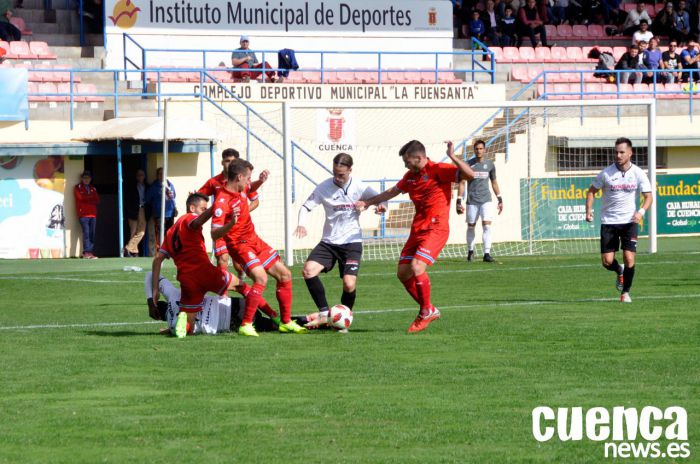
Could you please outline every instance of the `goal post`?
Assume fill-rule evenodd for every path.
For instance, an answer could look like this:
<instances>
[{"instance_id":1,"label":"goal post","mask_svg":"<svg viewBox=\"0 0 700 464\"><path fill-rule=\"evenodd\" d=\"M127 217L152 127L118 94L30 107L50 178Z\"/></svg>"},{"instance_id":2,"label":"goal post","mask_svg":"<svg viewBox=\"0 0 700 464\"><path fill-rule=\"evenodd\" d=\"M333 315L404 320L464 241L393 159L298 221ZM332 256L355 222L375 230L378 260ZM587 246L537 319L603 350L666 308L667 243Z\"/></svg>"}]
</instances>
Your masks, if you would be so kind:
<instances>
[{"instance_id":1,"label":"goal post","mask_svg":"<svg viewBox=\"0 0 700 464\"><path fill-rule=\"evenodd\" d=\"M262 169L269 169L272 175L260 190L261 206L252 213L256 229L262 238L283 252L287 265L302 263L321 237L324 219L322 208L317 208L308 216L308 236L302 239L293 236L299 209L316 185L331 176L333 156L345 151L354 158L353 177L366 182L378 191L392 187L406 172L397 150L412 139L422 141L432 161L445 161L445 140L455 141L458 154L469 160L473 155L472 144L483 139L487 145L486 157L494 161L504 204L503 214L494 216L491 230L494 256L598 253L599 225L599 199L594 206L596 223L585 223L585 193L594 175L613 162L614 142L619 136L632 139L635 149L634 162L647 171L652 185L656 184L656 107L653 99L622 99L617 100L582 100L502 102L293 102L261 104L255 107L258 114L238 108L237 121L211 110L218 129L227 133L220 147L234 146L255 165L254 179ZM388 212L380 216L368 210L360 216L366 260L396 260L409 233L414 210L407 195L400 195L390 202ZM448 258L465 258L467 228L464 215L455 214L455 189L450 214L450 240L440 256ZM656 252L656 209L652 207L642 228L641 235L649 235L649 252ZM483 253L481 221L475 229L477 254ZM224 107L232 115L235 107Z\"/></svg>"}]
</instances>

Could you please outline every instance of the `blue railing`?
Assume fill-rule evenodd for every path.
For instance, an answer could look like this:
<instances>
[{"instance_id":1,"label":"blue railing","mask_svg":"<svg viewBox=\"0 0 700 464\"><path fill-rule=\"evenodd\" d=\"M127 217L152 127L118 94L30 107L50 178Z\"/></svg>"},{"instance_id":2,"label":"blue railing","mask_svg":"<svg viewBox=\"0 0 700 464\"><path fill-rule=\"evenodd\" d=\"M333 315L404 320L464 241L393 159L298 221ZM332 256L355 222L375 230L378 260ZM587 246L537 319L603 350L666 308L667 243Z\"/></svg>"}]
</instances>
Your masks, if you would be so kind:
<instances>
[{"instance_id":1,"label":"blue railing","mask_svg":"<svg viewBox=\"0 0 700 464\"><path fill-rule=\"evenodd\" d=\"M408 51L351 51L329 50L294 50L299 62L304 62L303 57L313 57L314 61L318 62L318 66L302 66L294 72L319 72L321 84L327 82L327 72L363 72L376 73L377 83L380 84L388 79L385 73L395 71L430 73L434 74L434 83L439 83L441 73L445 72L470 74L473 81L476 74L488 74L491 83L495 83L495 61L493 53L484 43L472 38L472 51L446 51L442 52ZM234 50L228 49L178 49L148 48L141 45L127 33L123 33L123 51L124 71L141 70L152 67L153 54L159 53L168 54L175 54L180 58L189 55L199 56L197 64L188 59L188 65L200 69L211 69L220 63L224 54L229 61L231 54ZM374 57L375 67L328 66L329 57ZM254 70L262 73L262 82L266 81L266 72L289 71L285 68L279 68L266 65L269 56L277 57L278 50L257 49L248 51L261 55L261 68ZM416 67L406 68L404 58L410 56L426 58L434 57L430 66L421 68ZM441 57L470 57L471 68L456 68ZM397 57L402 58L400 66L386 66L386 62L389 57ZM135 58L129 51L128 44L134 44L138 49L139 58ZM230 67L225 70L235 72L251 72L250 68ZM482 62L488 60L489 65L485 66ZM143 85L147 84L144 76ZM172 59L167 61L173 63Z\"/></svg>"}]
</instances>

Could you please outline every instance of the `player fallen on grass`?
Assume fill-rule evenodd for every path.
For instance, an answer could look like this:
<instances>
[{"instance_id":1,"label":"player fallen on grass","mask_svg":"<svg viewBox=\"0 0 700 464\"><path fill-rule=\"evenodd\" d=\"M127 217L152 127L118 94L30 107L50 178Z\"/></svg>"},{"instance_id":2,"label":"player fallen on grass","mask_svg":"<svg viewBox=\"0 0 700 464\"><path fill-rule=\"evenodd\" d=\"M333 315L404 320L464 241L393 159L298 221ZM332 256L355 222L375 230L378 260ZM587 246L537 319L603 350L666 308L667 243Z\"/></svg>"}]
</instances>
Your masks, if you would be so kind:
<instances>
[{"instance_id":1,"label":"player fallen on grass","mask_svg":"<svg viewBox=\"0 0 700 464\"><path fill-rule=\"evenodd\" d=\"M209 197L216 196L217 192L226 185L227 179L227 167L233 160L241 158L239 152L232 148L228 148L222 151L222 158L221 162L223 169L221 173L209 179L197 192ZM259 196L257 191L268 178L270 172L265 170L261 172L258 180L249 183L246 193L246 197L249 204L249 209L251 212L259 206ZM225 270L228 266L229 260L229 254L227 250L225 240L219 239L214 242L214 252L217 259L218 266ZM252 288L242 280L244 276L243 270L239 264L234 261L234 267L236 270L239 278L240 284L236 286L235 290L246 298ZM259 309L266 313L268 317L279 324L279 315L272 308L265 299L261 297Z\"/></svg>"},{"instance_id":2,"label":"player fallen on grass","mask_svg":"<svg viewBox=\"0 0 700 464\"><path fill-rule=\"evenodd\" d=\"M318 309L319 318L313 322L315 326L328 318L329 307L323 284L318 276L321 272L325 273L331 271L337 262L343 288L340 303L352 309L356 298L356 285L363 251L362 236L359 220L360 212L354 207L357 201L368 199L377 195L376 190L359 180L352 178L353 159L349 154L341 153L333 158L333 177L325 180L317 186L300 209L295 235L301 239L307 235L306 223L311 210L320 205L324 207L325 221L321 240L310 253L302 271L302 275L313 300ZM386 204L377 205L376 212L380 214L386 210Z\"/></svg>"},{"instance_id":3,"label":"player fallen on grass","mask_svg":"<svg viewBox=\"0 0 700 464\"><path fill-rule=\"evenodd\" d=\"M196 334L214 335L220 333L237 331L241 324L244 311L244 300L222 296L214 296L206 295L204 299L202 312L197 313L194 325L188 332ZM158 281L159 292L166 300L153 301L152 273L148 272L145 277L145 291L149 311L149 315L152 319L167 322L167 328L160 332L175 334L177 320L180 312L179 302L181 298L181 291L166 278L161 276ZM258 311L255 316L254 323L258 331L277 331L277 324L271 319L262 315L262 311ZM305 324L309 322L308 315L293 318L300 324Z\"/></svg>"},{"instance_id":4,"label":"player fallen on grass","mask_svg":"<svg viewBox=\"0 0 700 464\"><path fill-rule=\"evenodd\" d=\"M489 186L489 180L498 201L497 208L499 216L503 209L503 203L498 183L496 179L496 169L493 161L484 158L486 147L483 140L477 140L473 145L475 156L467 162L475 173L475 178L468 182L463 179L459 182L456 209L457 214L462 214L466 211L462 203L466 183L467 185L467 227L468 262L472 262L474 258L475 229L477 220L481 217L483 229L482 235L484 250L483 262L495 262L490 253L491 249L491 228L494 207Z\"/></svg>"},{"instance_id":5,"label":"player fallen on grass","mask_svg":"<svg viewBox=\"0 0 700 464\"><path fill-rule=\"evenodd\" d=\"M245 312L238 334L249 336L258 336L252 321L267 284L268 273L277 281L276 296L279 303L280 315L279 331L285 333L306 333L307 329L303 328L291 319L292 295L292 276L290 271L280 260L278 253L257 235L250 214L247 196L253 166L245 160L237 159L228 164L226 185L218 190L215 200L215 206L212 228L212 240L224 238L229 254L253 280L254 284L246 296Z\"/></svg>"},{"instance_id":6,"label":"player fallen on grass","mask_svg":"<svg viewBox=\"0 0 700 464\"><path fill-rule=\"evenodd\" d=\"M415 213L409 237L400 255L398 266L397 275L407 291L420 306L419 313L409 328L408 332L418 332L424 330L433 321L440 317L440 312L431 302L431 283L426 271L428 266L433 265L449 237L449 216L452 187L452 183L465 179L470 180L474 178L474 172L469 165L455 156L452 142L447 142L447 155L454 164L436 163L427 158L425 147L421 142L414 140L404 145L399 152L408 171L396 185L372 198L358 201L355 206L361 211L369 206L385 202L402 193L408 193L415 207Z\"/></svg>"},{"instance_id":7,"label":"player fallen on grass","mask_svg":"<svg viewBox=\"0 0 700 464\"><path fill-rule=\"evenodd\" d=\"M635 273L635 261L639 223L643 220L645 214L652 204L651 184L644 171L631 162L633 151L632 143L629 139L622 137L615 141L615 162L601 171L592 183L586 195L586 221L593 222L593 203L595 194L602 189L601 228L601 257L603 267L617 274L616 287L621 293L620 302L631 303L630 291ZM624 265L619 264L614 255L622 247ZM642 206L637 210L637 194L638 190L644 198Z\"/></svg>"},{"instance_id":8,"label":"player fallen on grass","mask_svg":"<svg viewBox=\"0 0 700 464\"><path fill-rule=\"evenodd\" d=\"M202 233L202 226L212 217L213 211L212 207L207 207L208 197L197 193L189 195L186 202L187 212L168 231L161 246L152 263L151 289L153 301L159 301L159 282L162 263L165 259L172 258L177 269L177 279L181 285L180 309L175 326L175 333L178 338L183 338L187 335L188 327L194 327L197 315L203 308L205 294L210 291L222 295L239 283L238 279L228 271L211 264Z\"/></svg>"}]
</instances>

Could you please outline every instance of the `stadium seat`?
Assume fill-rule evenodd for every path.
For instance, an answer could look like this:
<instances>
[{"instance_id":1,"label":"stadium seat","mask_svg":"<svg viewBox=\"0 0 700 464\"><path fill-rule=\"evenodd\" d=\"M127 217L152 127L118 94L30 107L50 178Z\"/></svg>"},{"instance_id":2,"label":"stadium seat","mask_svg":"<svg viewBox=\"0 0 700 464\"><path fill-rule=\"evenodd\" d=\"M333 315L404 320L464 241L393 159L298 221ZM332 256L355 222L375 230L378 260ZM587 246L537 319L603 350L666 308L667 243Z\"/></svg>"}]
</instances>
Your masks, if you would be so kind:
<instances>
[{"instance_id":1,"label":"stadium seat","mask_svg":"<svg viewBox=\"0 0 700 464\"><path fill-rule=\"evenodd\" d=\"M57 58L55 54L51 53L51 52L47 43L42 41L32 41L29 43L30 51L38 57L38 59L45 59L54 60Z\"/></svg>"},{"instance_id":2,"label":"stadium seat","mask_svg":"<svg viewBox=\"0 0 700 464\"><path fill-rule=\"evenodd\" d=\"M95 85L90 83L82 83L77 85L77 90L78 94L83 94L87 102L104 102L105 98L100 96L90 95L89 94L95 94L98 93ZM84 95L84 94L88 94L89 95Z\"/></svg>"},{"instance_id":3,"label":"stadium seat","mask_svg":"<svg viewBox=\"0 0 700 464\"><path fill-rule=\"evenodd\" d=\"M557 32L557 28L555 25L551 25L547 24L549 25L545 25L545 32L548 39L549 40L557 39L558 37Z\"/></svg>"},{"instance_id":4,"label":"stadium seat","mask_svg":"<svg viewBox=\"0 0 700 464\"><path fill-rule=\"evenodd\" d=\"M10 42L10 46L11 54L15 55L19 59L37 59L36 55L31 52L28 43L23 41L14 41Z\"/></svg>"},{"instance_id":5,"label":"stadium seat","mask_svg":"<svg viewBox=\"0 0 700 464\"><path fill-rule=\"evenodd\" d=\"M646 4L645 7L646 10L651 19L653 20L656 14L655 4Z\"/></svg>"},{"instance_id":6,"label":"stadium seat","mask_svg":"<svg viewBox=\"0 0 700 464\"><path fill-rule=\"evenodd\" d=\"M39 87L38 89L39 84L34 82L28 82L28 91L29 95L28 100L30 102L45 102L47 97L43 96L35 96L30 94L40 93L39 92Z\"/></svg>"},{"instance_id":7,"label":"stadium seat","mask_svg":"<svg viewBox=\"0 0 700 464\"><path fill-rule=\"evenodd\" d=\"M600 99L602 90L602 84L598 83L586 83L585 86L585 92L584 99Z\"/></svg>"},{"instance_id":8,"label":"stadium seat","mask_svg":"<svg viewBox=\"0 0 700 464\"><path fill-rule=\"evenodd\" d=\"M57 87L55 83L45 83L47 82L38 84L38 93L57 94L58 92ZM44 101L49 102L63 102L68 100L68 97L53 95L46 95Z\"/></svg>"},{"instance_id":9,"label":"stadium seat","mask_svg":"<svg viewBox=\"0 0 700 464\"><path fill-rule=\"evenodd\" d=\"M528 68L523 66L513 66L511 70L511 80L521 82L527 82L528 72Z\"/></svg>"},{"instance_id":10,"label":"stadium seat","mask_svg":"<svg viewBox=\"0 0 700 464\"><path fill-rule=\"evenodd\" d=\"M521 62L533 62L537 61L536 55L535 53L535 49L531 47L527 47L523 46L524 47L520 47L519 52L520 57L519 60Z\"/></svg>"},{"instance_id":11,"label":"stadium seat","mask_svg":"<svg viewBox=\"0 0 700 464\"><path fill-rule=\"evenodd\" d=\"M571 40L573 37L573 29L571 25L566 25L562 24L557 26L557 37L561 39L567 40Z\"/></svg>"},{"instance_id":12,"label":"stadium seat","mask_svg":"<svg viewBox=\"0 0 700 464\"><path fill-rule=\"evenodd\" d=\"M613 58L614 56L616 63L627 51L627 47L615 46L617 47L613 47Z\"/></svg>"},{"instance_id":13,"label":"stadium seat","mask_svg":"<svg viewBox=\"0 0 700 464\"><path fill-rule=\"evenodd\" d=\"M33 35L33 32L29 29L27 27L24 20L21 18L14 16L10 18L10 23L12 24L20 30L22 35L24 36L28 36Z\"/></svg>"},{"instance_id":14,"label":"stadium seat","mask_svg":"<svg viewBox=\"0 0 700 464\"><path fill-rule=\"evenodd\" d=\"M381 80L382 84L397 84L398 82L390 77L390 71L382 71L381 74Z\"/></svg>"},{"instance_id":15,"label":"stadium seat","mask_svg":"<svg viewBox=\"0 0 700 464\"><path fill-rule=\"evenodd\" d=\"M304 79L306 83L320 83L321 81L321 72L319 71L303 71L302 73L303 79Z\"/></svg>"},{"instance_id":16,"label":"stadium seat","mask_svg":"<svg viewBox=\"0 0 700 464\"><path fill-rule=\"evenodd\" d=\"M552 61L557 62L567 62L568 60L567 54L566 52L566 48L562 47L554 46L550 49Z\"/></svg>"},{"instance_id":17,"label":"stadium seat","mask_svg":"<svg viewBox=\"0 0 700 464\"><path fill-rule=\"evenodd\" d=\"M364 70L358 71L360 70L354 72L354 80L356 83L369 84L377 84L379 80L377 71Z\"/></svg>"},{"instance_id":18,"label":"stadium seat","mask_svg":"<svg viewBox=\"0 0 700 464\"><path fill-rule=\"evenodd\" d=\"M288 76L285 78L285 82L290 83L304 83L303 75L301 72L297 71L290 71Z\"/></svg>"},{"instance_id":19,"label":"stadium seat","mask_svg":"<svg viewBox=\"0 0 700 464\"><path fill-rule=\"evenodd\" d=\"M207 71L207 74L221 83L230 83L234 81L232 77L231 72L221 69L213 69ZM211 82L213 81L208 81Z\"/></svg>"},{"instance_id":20,"label":"stadium seat","mask_svg":"<svg viewBox=\"0 0 700 464\"><path fill-rule=\"evenodd\" d=\"M496 62L501 62L503 57L503 49L500 47L489 47L489 51L493 52L494 58Z\"/></svg>"},{"instance_id":21,"label":"stadium seat","mask_svg":"<svg viewBox=\"0 0 700 464\"><path fill-rule=\"evenodd\" d=\"M71 68L67 65L54 65L54 76L58 82L69 82L71 73L67 71ZM73 82L77 83L81 81L80 73L73 73Z\"/></svg>"},{"instance_id":22,"label":"stadium seat","mask_svg":"<svg viewBox=\"0 0 700 464\"><path fill-rule=\"evenodd\" d=\"M404 78L405 76L406 83L414 84L418 84L423 83L423 76L421 72L415 71L405 71L404 74Z\"/></svg>"},{"instance_id":23,"label":"stadium seat","mask_svg":"<svg viewBox=\"0 0 700 464\"><path fill-rule=\"evenodd\" d=\"M18 57L12 53L11 48L9 43L4 41L0 40L0 48L4 49L6 53L5 56L6 59L15 59Z\"/></svg>"},{"instance_id":24,"label":"stadium seat","mask_svg":"<svg viewBox=\"0 0 700 464\"><path fill-rule=\"evenodd\" d=\"M21 67L33 68L28 73L28 80L36 82L57 82L54 76L52 68L50 65L43 64L27 65L23 63L17 63L20 65L25 65Z\"/></svg>"},{"instance_id":25,"label":"stadium seat","mask_svg":"<svg viewBox=\"0 0 700 464\"><path fill-rule=\"evenodd\" d=\"M633 84L619 84L619 98L623 99L626 98L638 98L633 94L634 90ZM616 96L612 98L618 98L618 96Z\"/></svg>"},{"instance_id":26,"label":"stadium seat","mask_svg":"<svg viewBox=\"0 0 700 464\"><path fill-rule=\"evenodd\" d=\"M633 83L633 89L635 93L634 98L646 98L653 97L653 93L652 95L649 84L641 83Z\"/></svg>"},{"instance_id":27,"label":"stadium seat","mask_svg":"<svg viewBox=\"0 0 700 464\"><path fill-rule=\"evenodd\" d=\"M70 102L70 83L58 83L57 86L57 92L66 95L63 101ZM85 97L79 96L77 94L77 86L75 83L73 86L73 102L78 103L86 101Z\"/></svg>"},{"instance_id":28,"label":"stadium seat","mask_svg":"<svg viewBox=\"0 0 700 464\"><path fill-rule=\"evenodd\" d=\"M440 84L461 84L463 81L455 76L452 71L440 71L438 77Z\"/></svg>"},{"instance_id":29,"label":"stadium seat","mask_svg":"<svg viewBox=\"0 0 700 464\"><path fill-rule=\"evenodd\" d=\"M569 100L578 98L574 95L560 95L566 93L571 93L571 88L569 84L565 83L558 83L553 85L553 93L557 94L555 98L558 99Z\"/></svg>"},{"instance_id":30,"label":"stadium seat","mask_svg":"<svg viewBox=\"0 0 700 464\"><path fill-rule=\"evenodd\" d=\"M576 72L572 69L568 71L570 72L565 72L559 73L559 76L560 82L579 83L580 85L581 79L581 73Z\"/></svg>"},{"instance_id":31,"label":"stadium seat","mask_svg":"<svg viewBox=\"0 0 700 464\"><path fill-rule=\"evenodd\" d=\"M535 54L538 62L552 62L551 52L550 48L546 47L538 47L535 50Z\"/></svg>"},{"instance_id":32,"label":"stadium seat","mask_svg":"<svg viewBox=\"0 0 700 464\"><path fill-rule=\"evenodd\" d=\"M567 52L567 56L570 62L574 62L576 63L580 62L584 60L584 56L583 56L581 47L567 47L566 50Z\"/></svg>"},{"instance_id":33,"label":"stadium seat","mask_svg":"<svg viewBox=\"0 0 700 464\"><path fill-rule=\"evenodd\" d=\"M632 11L630 10L635 9L636 5L633 3L623 3L621 5L624 11L627 12Z\"/></svg>"},{"instance_id":34,"label":"stadium seat","mask_svg":"<svg viewBox=\"0 0 700 464\"><path fill-rule=\"evenodd\" d=\"M680 97L687 98L688 96L687 94L683 93L682 84L676 83L671 84L665 84L663 90L662 88L662 93L658 93L656 98L661 99L675 99ZM660 89L657 83L657 93Z\"/></svg>"},{"instance_id":35,"label":"stadium seat","mask_svg":"<svg viewBox=\"0 0 700 464\"><path fill-rule=\"evenodd\" d=\"M587 30L587 38L593 38L597 39L606 37L605 30L604 32L603 26L596 24L589 24Z\"/></svg>"},{"instance_id":36,"label":"stadium seat","mask_svg":"<svg viewBox=\"0 0 700 464\"><path fill-rule=\"evenodd\" d=\"M584 38L584 39L588 37L588 27L585 25L575 25L572 27L572 31L573 37L577 38Z\"/></svg>"},{"instance_id":37,"label":"stadium seat","mask_svg":"<svg viewBox=\"0 0 700 464\"><path fill-rule=\"evenodd\" d=\"M544 78L542 74L543 72L543 68L539 67L530 67L528 68L527 69L527 82L531 82L536 78L537 78L537 82L543 82Z\"/></svg>"},{"instance_id":38,"label":"stadium seat","mask_svg":"<svg viewBox=\"0 0 700 464\"><path fill-rule=\"evenodd\" d=\"M662 2L664 3L659 3L655 5L655 14L657 14L662 10L664 9L666 2Z\"/></svg>"},{"instance_id":39,"label":"stadium seat","mask_svg":"<svg viewBox=\"0 0 700 464\"><path fill-rule=\"evenodd\" d=\"M617 98L618 94L617 93L617 84L602 84L603 86L602 88L605 95L601 95L600 98L603 99Z\"/></svg>"},{"instance_id":40,"label":"stadium seat","mask_svg":"<svg viewBox=\"0 0 700 464\"><path fill-rule=\"evenodd\" d=\"M518 47L504 47L503 52L502 62L507 63L520 62L520 55Z\"/></svg>"}]
</instances>

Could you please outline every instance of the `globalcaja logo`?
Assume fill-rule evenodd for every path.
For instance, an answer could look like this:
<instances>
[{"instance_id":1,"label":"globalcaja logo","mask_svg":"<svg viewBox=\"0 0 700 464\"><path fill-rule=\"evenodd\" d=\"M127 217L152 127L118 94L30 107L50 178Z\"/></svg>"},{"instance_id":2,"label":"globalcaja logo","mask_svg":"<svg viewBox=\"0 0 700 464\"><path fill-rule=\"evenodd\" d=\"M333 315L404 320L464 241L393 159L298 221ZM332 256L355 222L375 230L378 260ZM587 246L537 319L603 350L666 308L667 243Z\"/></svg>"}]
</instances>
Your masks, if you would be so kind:
<instances>
[{"instance_id":1,"label":"globalcaja logo","mask_svg":"<svg viewBox=\"0 0 700 464\"><path fill-rule=\"evenodd\" d=\"M122 29L129 29L134 26L138 18L138 12L141 11L131 0L119 0L115 5L113 11L113 15L108 17L114 25Z\"/></svg>"},{"instance_id":2,"label":"globalcaja logo","mask_svg":"<svg viewBox=\"0 0 700 464\"><path fill-rule=\"evenodd\" d=\"M689 458L691 454L690 446L688 442L687 413L683 407L671 406L663 410L653 406L645 406L641 410L621 406L612 408L594 407L584 411L583 407L559 408L555 409L545 406L538 406L532 410L532 434L539 443L557 439L564 442L587 440L604 443L603 451L604 457L617 459L634 458L653 459L660 458L683 459Z\"/></svg>"}]
</instances>

